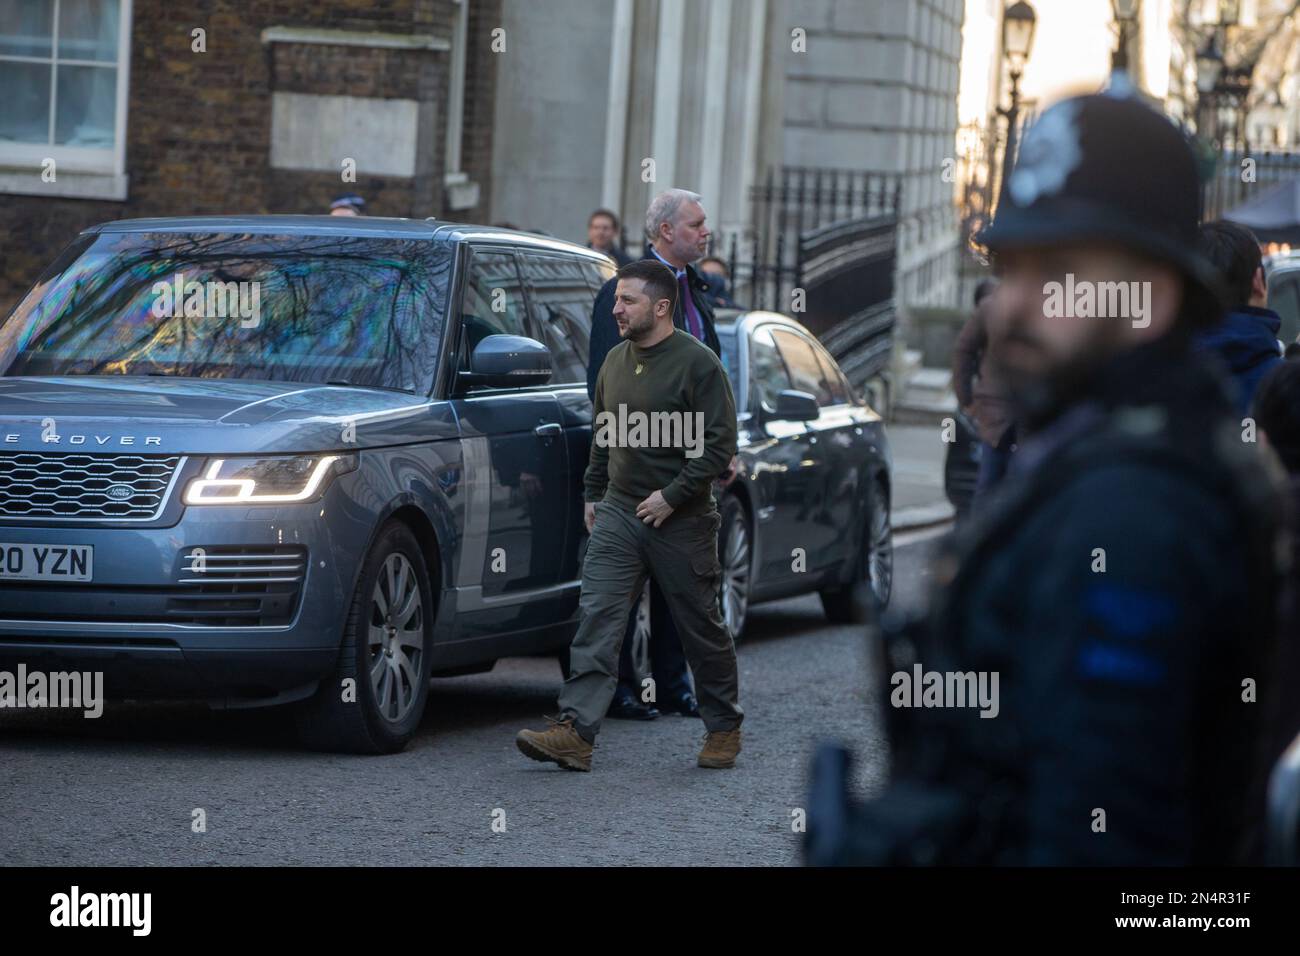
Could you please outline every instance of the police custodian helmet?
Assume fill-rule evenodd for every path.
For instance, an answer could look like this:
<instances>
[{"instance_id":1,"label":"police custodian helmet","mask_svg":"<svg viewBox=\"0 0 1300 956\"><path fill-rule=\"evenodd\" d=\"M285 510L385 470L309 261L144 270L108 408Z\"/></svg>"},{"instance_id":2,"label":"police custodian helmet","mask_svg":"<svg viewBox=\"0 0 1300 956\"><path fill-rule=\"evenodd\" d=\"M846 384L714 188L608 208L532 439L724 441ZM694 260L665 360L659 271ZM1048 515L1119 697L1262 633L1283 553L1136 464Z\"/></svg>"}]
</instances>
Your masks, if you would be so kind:
<instances>
[{"instance_id":1,"label":"police custodian helmet","mask_svg":"<svg viewBox=\"0 0 1300 956\"><path fill-rule=\"evenodd\" d=\"M995 219L976 239L994 253L1012 247L1088 241L1115 244L1176 267L1188 281L1183 318L1197 325L1212 322L1221 314L1224 300L1217 271L1198 251L1201 182L1195 154L1185 134L1168 119L1131 94L1126 84L1110 92L1067 99L1050 106L1027 130Z\"/></svg>"}]
</instances>

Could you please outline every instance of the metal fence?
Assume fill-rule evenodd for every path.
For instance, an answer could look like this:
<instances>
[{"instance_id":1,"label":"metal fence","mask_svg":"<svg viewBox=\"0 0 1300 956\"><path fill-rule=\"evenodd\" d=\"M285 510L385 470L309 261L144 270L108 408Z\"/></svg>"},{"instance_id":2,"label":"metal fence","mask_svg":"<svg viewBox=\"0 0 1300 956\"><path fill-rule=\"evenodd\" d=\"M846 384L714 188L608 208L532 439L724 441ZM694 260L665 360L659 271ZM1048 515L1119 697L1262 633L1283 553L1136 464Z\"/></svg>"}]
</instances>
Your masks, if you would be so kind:
<instances>
[{"instance_id":1,"label":"metal fence","mask_svg":"<svg viewBox=\"0 0 1300 956\"><path fill-rule=\"evenodd\" d=\"M1218 219L1237 206L1251 199L1274 184L1300 178L1300 153L1276 151L1227 149L1218 154L1215 170L1203 187L1202 205L1204 222Z\"/></svg>"},{"instance_id":2,"label":"metal fence","mask_svg":"<svg viewBox=\"0 0 1300 956\"><path fill-rule=\"evenodd\" d=\"M764 182L751 189L752 232L744 239L734 234L722 254L727 261L736 300L749 308L789 311L792 290L803 285L807 254L806 237L832 224L881 217L897 217L901 200L902 178L895 174L788 166L769 170Z\"/></svg>"}]
</instances>

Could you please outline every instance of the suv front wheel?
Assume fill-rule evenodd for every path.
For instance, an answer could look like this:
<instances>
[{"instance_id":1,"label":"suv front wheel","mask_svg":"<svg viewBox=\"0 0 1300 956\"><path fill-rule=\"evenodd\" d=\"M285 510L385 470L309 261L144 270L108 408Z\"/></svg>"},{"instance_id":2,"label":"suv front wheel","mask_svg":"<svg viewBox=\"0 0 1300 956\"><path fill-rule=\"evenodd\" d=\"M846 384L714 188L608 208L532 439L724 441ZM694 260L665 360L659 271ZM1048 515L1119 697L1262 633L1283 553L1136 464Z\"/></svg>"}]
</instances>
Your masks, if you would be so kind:
<instances>
[{"instance_id":1,"label":"suv front wheel","mask_svg":"<svg viewBox=\"0 0 1300 956\"><path fill-rule=\"evenodd\" d=\"M339 658L335 673L323 681L316 695L298 707L295 717L301 738L314 749L365 754L398 753L413 736L423 715L429 691L434 603L426 565L417 540L407 526L395 520L382 528L366 559L344 625Z\"/></svg>"}]
</instances>

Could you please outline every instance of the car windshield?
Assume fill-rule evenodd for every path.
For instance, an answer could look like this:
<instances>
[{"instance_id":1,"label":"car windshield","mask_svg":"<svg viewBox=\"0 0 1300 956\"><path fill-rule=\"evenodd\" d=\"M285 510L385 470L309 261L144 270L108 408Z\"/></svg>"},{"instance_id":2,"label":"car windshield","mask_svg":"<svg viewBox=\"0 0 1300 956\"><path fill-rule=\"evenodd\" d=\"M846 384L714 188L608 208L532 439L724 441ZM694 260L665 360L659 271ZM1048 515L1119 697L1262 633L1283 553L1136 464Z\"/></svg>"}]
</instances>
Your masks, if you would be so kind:
<instances>
[{"instance_id":1,"label":"car windshield","mask_svg":"<svg viewBox=\"0 0 1300 956\"><path fill-rule=\"evenodd\" d=\"M5 376L153 375L359 385L427 393L432 386L452 257L451 246L426 240L362 236L131 232L83 237L66 250L0 327L0 368Z\"/></svg>"}]
</instances>

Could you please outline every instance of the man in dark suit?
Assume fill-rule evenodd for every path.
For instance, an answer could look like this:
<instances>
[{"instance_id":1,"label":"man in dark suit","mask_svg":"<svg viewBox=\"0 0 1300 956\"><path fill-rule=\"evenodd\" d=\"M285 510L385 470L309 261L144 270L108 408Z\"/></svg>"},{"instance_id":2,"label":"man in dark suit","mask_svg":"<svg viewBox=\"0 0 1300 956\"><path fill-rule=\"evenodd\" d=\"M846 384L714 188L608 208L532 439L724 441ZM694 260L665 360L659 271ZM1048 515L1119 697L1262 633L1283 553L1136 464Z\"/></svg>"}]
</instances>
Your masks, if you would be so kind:
<instances>
[{"instance_id":1,"label":"man in dark suit","mask_svg":"<svg viewBox=\"0 0 1300 956\"><path fill-rule=\"evenodd\" d=\"M669 189L652 199L646 214L647 259L657 259L673 271L679 284L674 325L702 341L721 358L721 346L714 325L714 315L708 284L691 264L705 255L710 235L700 195L683 189ZM635 681L631 648L639 601L633 605L621 651L619 685L607 715L613 718L649 720L659 716L660 711L688 716L700 716L679 637L662 592L652 577L650 581L650 657L655 690L654 702L643 702ZM593 308L588 367L588 394L594 397L595 381L608 352L621 341L613 314L617 279L610 279L599 292Z\"/></svg>"},{"instance_id":2,"label":"man in dark suit","mask_svg":"<svg viewBox=\"0 0 1300 956\"><path fill-rule=\"evenodd\" d=\"M602 208L594 211L589 217L588 230L588 247L610 256L620 267L634 260L619 244L620 228L617 216L610 210Z\"/></svg>"}]
</instances>

